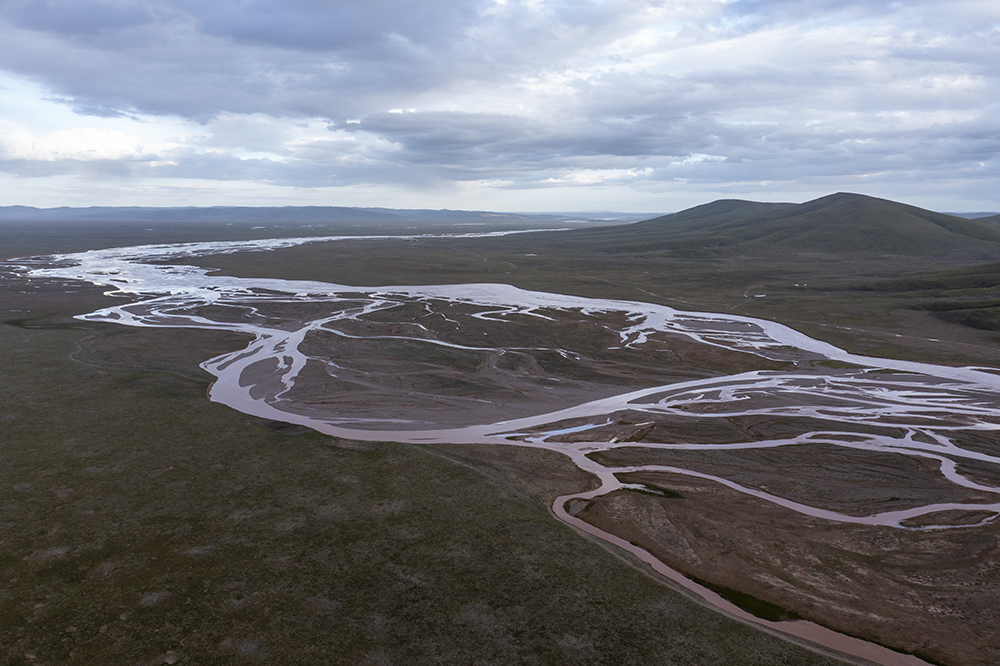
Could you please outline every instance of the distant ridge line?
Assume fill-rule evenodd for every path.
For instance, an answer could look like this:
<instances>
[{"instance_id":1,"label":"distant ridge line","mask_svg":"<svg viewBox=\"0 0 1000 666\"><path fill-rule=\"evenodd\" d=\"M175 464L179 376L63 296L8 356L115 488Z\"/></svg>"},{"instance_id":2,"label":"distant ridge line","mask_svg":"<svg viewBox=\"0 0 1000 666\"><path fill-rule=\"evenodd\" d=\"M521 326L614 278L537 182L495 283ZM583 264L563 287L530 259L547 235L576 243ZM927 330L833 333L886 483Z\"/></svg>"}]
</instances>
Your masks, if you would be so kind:
<instances>
[{"instance_id":1,"label":"distant ridge line","mask_svg":"<svg viewBox=\"0 0 1000 666\"><path fill-rule=\"evenodd\" d=\"M937 257L952 256L987 261L1000 260L1000 216L972 219L936 212L889 200L855 193L839 192L799 204L758 202L730 199L720 200L626 226L604 229L588 229L571 232L576 243L589 244L604 252L663 254L686 259L722 259L739 256L772 256L778 258L789 253L882 256L891 255Z\"/></svg>"},{"instance_id":2,"label":"distant ridge line","mask_svg":"<svg viewBox=\"0 0 1000 666\"><path fill-rule=\"evenodd\" d=\"M386 223L467 221L480 218L483 222L577 219L592 221L606 219L612 222L618 220L633 221L643 219L644 215L605 211L596 212L538 213L500 212L480 210L426 209L395 209L380 207L308 206L180 206L176 207L108 206L39 208L30 206L0 206L0 221L38 221L177 222L194 221L217 222L246 222L253 221L305 223L340 222L381 222Z\"/></svg>"}]
</instances>

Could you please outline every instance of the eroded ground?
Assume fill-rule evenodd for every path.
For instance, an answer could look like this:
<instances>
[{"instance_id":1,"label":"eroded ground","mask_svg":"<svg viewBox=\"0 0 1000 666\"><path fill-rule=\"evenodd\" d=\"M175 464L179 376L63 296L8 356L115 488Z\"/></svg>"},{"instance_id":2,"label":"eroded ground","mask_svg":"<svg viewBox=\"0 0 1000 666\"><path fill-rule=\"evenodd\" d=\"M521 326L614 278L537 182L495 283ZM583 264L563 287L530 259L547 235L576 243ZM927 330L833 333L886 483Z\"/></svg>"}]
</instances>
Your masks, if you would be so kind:
<instances>
[{"instance_id":1,"label":"eroded ground","mask_svg":"<svg viewBox=\"0 0 1000 666\"><path fill-rule=\"evenodd\" d=\"M967 529L916 531L838 523L803 515L711 482L669 473L637 473L624 478L664 492L665 496L624 490L605 495L582 507L578 516L647 549L670 566L714 588L751 611L773 619L791 615L814 620L839 631L889 645L943 664L992 664L998 660L997 611L1000 606L1000 567L997 556L998 531L995 524ZM837 505L854 496L862 506L889 493L862 488L851 495L849 484L840 484ZM801 490L793 475L771 490ZM720 476L727 470L709 465L705 467ZM920 501L934 494L927 488Z\"/></svg>"}]
</instances>

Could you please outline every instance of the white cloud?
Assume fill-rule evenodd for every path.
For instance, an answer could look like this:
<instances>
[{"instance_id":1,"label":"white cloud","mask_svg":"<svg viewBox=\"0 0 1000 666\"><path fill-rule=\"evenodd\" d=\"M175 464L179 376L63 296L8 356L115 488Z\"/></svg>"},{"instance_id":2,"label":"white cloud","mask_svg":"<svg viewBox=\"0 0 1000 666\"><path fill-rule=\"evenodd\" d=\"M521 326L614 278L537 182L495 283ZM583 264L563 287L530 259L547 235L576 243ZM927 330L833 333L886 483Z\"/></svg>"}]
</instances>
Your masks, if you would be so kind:
<instances>
[{"instance_id":1,"label":"white cloud","mask_svg":"<svg viewBox=\"0 0 1000 666\"><path fill-rule=\"evenodd\" d=\"M620 197L619 208L633 208L648 195L679 196L680 181L699 198L773 190L767 198L787 199L797 192L821 193L872 183L880 196L933 193L943 207L958 208L945 197L1000 202L990 182L1000 166L1000 4L983 0L891 2L830 0L749 2L714 0L372 0L367 3L294 3L277 0L225 0L209 4L180 0L146 0L138 5L92 0L0 0L0 170L40 184L60 175L86 183L118 184L123 203L133 203L150 182L169 183L206 204L248 188L288 203L311 203L323 193L360 192L378 206L439 196L438 206L452 205L450 198L502 192L508 208L524 208L544 190L555 208L572 208L586 186Z\"/></svg>"},{"instance_id":2,"label":"white cloud","mask_svg":"<svg viewBox=\"0 0 1000 666\"><path fill-rule=\"evenodd\" d=\"M10 160L28 160L51 161L70 160L85 161L108 160L135 160L148 156L140 138L117 131L89 128L79 128L58 130L43 136L35 136L27 130L3 122L0 126L0 142L3 158Z\"/></svg>"}]
</instances>

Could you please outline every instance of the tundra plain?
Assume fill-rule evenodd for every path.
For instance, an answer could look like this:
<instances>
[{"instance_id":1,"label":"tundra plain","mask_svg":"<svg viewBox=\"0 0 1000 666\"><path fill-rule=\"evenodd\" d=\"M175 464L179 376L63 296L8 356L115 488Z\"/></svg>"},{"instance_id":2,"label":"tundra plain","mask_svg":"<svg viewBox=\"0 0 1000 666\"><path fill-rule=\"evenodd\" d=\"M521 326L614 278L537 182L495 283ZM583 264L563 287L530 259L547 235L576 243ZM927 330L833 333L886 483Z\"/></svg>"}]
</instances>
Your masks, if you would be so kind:
<instances>
[{"instance_id":1,"label":"tundra plain","mask_svg":"<svg viewBox=\"0 0 1000 666\"><path fill-rule=\"evenodd\" d=\"M823 663L823 658L713 613L649 577L626 555L608 551L556 522L547 509L556 497L592 488L594 481L556 453L514 446L414 445L330 439L294 426L244 416L204 399L209 377L197 364L247 343L231 333L130 328L71 318L117 302L78 281L30 279L4 274L5 398L4 484L15 491L4 508L4 556L11 574L4 609L10 662L58 663L68 656L115 654L136 662L259 660L277 654L345 663ZM505 283L535 290L737 313L775 320L856 353L950 365L998 366L992 262L1000 259L988 222L957 229L953 246L917 235L860 236L871 248L837 246L847 233L818 226L814 216L780 239L756 243L730 228L696 242L653 233L679 224L676 217L617 228L481 239L428 239L318 244L189 260L236 276L315 280L348 285ZM632 486L574 507L576 516L645 548L685 574L765 617L800 617L942 664L984 664L996 661L997 529L986 515L954 515L947 530L909 530L863 525L849 527L783 510L719 485L669 473L637 472L625 477ZM790 460L772 450L698 452L643 448L643 442L717 444L791 437L829 426L796 417L678 419L647 425L624 418L609 425L605 437L634 443L592 457L621 466L650 462L681 465L789 497L827 497L828 507L868 511L922 502L979 500L942 484L934 468L911 457L817 446ZM629 367L601 355L612 343L556 321L546 332L567 347L590 349L580 381L629 388L783 368L782 362L675 341L669 363L651 357ZM840 197L817 207L827 225L865 216L896 222L913 211L892 202ZM727 224L752 219L758 231L785 208L723 213ZM996 454L995 434L969 431L957 437L964 448ZM992 466L970 464L962 471L986 485L998 484ZM399 359L374 351L366 354L361 370ZM887 426L858 428L859 436L894 434ZM319 637L326 626L343 632Z\"/></svg>"}]
</instances>

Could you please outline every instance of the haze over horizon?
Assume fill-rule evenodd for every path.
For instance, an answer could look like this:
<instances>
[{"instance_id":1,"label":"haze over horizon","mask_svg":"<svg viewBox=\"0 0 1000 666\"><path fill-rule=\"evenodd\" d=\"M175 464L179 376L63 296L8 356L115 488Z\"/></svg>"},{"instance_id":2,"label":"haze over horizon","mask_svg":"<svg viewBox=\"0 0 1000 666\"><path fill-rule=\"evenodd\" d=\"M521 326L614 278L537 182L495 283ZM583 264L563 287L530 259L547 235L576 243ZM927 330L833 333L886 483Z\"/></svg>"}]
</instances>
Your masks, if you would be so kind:
<instances>
[{"instance_id":1,"label":"haze over horizon","mask_svg":"<svg viewBox=\"0 0 1000 666\"><path fill-rule=\"evenodd\" d=\"M838 191L860 192L940 211L999 210L997 183L1000 147L1000 6L993 2L708 1L680 2L503 0L409 3L390 0L325 4L294 0L236 0L208 5L172 0L0 0L0 205L107 206L316 205L516 211L672 212L720 198L800 202Z\"/></svg>"}]
</instances>

